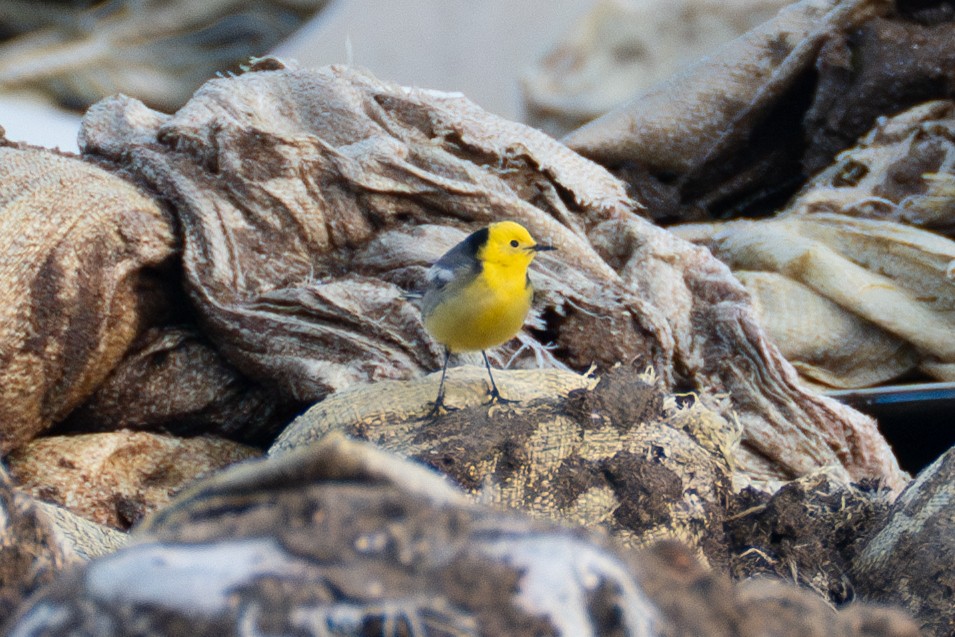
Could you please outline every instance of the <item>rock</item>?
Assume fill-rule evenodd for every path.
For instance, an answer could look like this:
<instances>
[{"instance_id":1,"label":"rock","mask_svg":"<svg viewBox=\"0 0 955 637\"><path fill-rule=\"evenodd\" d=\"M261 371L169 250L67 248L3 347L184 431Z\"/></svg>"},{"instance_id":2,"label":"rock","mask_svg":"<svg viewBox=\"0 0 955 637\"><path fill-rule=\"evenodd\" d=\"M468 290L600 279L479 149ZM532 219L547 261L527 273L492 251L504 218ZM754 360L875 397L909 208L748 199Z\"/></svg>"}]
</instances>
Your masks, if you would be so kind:
<instances>
[{"instance_id":1,"label":"rock","mask_svg":"<svg viewBox=\"0 0 955 637\"><path fill-rule=\"evenodd\" d=\"M207 438L180 438L144 432L121 431L117 432L39 438L8 457L10 470L22 489L39 499L54 502L87 519L119 529L127 529L148 513L168 503L176 492L206 473L257 455L255 450L226 440Z\"/></svg>"},{"instance_id":2,"label":"rock","mask_svg":"<svg viewBox=\"0 0 955 637\"><path fill-rule=\"evenodd\" d=\"M661 543L643 553L613 547L600 535L477 506L430 471L363 443L349 441L339 434L283 457L251 462L220 474L189 491L141 526L131 545L61 579L33 599L8 626L8 637L74 635L121 636L147 633L161 635L326 634L634 635L698 634L755 637L774 624L785 637L820 635L817 623L778 621L781 606L797 619L811 614L828 619L833 635L915 637L917 630L902 614L863 607L851 614L832 611L810 593L790 588L737 596L728 580L707 571L678 542Z\"/></svg>"}]
</instances>

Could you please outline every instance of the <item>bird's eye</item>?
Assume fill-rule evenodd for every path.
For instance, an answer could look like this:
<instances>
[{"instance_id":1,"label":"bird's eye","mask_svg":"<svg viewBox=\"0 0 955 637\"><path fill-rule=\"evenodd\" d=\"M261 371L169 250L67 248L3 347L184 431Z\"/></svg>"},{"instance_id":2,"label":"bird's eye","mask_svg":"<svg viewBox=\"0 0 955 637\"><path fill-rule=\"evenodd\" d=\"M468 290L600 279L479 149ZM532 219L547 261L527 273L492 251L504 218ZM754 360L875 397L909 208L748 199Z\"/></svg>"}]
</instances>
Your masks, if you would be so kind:
<instances>
[{"instance_id":1,"label":"bird's eye","mask_svg":"<svg viewBox=\"0 0 955 637\"><path fill-rule=\"evenodd\" d=\"M516 240L511 240L510 243L511 246L515 248L516 248L519 246L519 242Z\"/></svg>"}]
</instances>

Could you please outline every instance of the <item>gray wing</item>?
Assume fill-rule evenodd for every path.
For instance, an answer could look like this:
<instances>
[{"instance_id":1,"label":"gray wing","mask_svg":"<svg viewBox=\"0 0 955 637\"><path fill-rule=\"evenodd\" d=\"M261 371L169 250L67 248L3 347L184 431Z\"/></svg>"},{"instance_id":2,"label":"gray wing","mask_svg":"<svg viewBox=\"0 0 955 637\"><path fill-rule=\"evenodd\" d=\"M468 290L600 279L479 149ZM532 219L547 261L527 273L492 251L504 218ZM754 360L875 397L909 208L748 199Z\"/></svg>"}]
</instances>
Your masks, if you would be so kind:
<instances>
[{"instance_id":1,"label":"gray wing","mask_svg":"<svg viewBox=\"0 0 955 637\"><path fill-rule=\"evenodd\" d=\"M442 292L450 285L464 285L482 272L482 267L477 255L480 249L487 241L488 230L485 228L470 235L441 257L427 272L427 284L421 303L422 312L426 317L440 303L443 296Z\"/></svg>"},{"instance_id":2,"label":"gray wing","mask_svg":"<svg viewBox=\"0 0 955 637\"><path fill-rule=\"evenodd\" d=\"M466 279L481 273L481 263L476 259L480 248L487 242L488 230L484 228L473 233L441 257L428 271L427 275L428 290L439 290L457 277L464 274Z\"/></svg>"}]
</instances>

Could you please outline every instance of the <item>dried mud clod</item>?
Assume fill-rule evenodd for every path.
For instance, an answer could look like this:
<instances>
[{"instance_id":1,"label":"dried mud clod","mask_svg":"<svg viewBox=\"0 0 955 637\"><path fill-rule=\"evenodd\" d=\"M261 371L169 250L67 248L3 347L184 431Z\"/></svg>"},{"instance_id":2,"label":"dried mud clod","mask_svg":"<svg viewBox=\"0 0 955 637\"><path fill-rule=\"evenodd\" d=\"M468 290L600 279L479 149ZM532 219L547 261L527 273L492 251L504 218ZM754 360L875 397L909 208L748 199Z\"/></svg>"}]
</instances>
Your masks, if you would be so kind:
<instances>
[{"instance_id":1,"label":"dried mud clod","mask_svg":"<svg viewBox=\"0 0 955 637\"><path fill-rule=\"evenodd\" d=\"M609 421L622 432L638 423L646 423L660 418L663 412L663 395L658 385L652 382L652 378L642 377L631 369L617 367L602 375L593 390L576 390L569 393L563 409L584 426L588 419Z\"/></svg>"},{"instance_id":2,"label":"dried mud clod","mask_svg":"<svg viewBox=\"0 0 955 637\"><path fill-rule=\"evenodd\" d=\"M730 571L736 580L762 575L771 575L812 589L833 605L842 605L858 598L856 588L849 575L850 567L859 549L859 543L883 523L890 503L888 493L874 485L852 486L833 484L822 474L789 483L771 495L751 489L746 489L733 497L727 513L726 529L731 549Z\"/></svg>"}]
</instances>

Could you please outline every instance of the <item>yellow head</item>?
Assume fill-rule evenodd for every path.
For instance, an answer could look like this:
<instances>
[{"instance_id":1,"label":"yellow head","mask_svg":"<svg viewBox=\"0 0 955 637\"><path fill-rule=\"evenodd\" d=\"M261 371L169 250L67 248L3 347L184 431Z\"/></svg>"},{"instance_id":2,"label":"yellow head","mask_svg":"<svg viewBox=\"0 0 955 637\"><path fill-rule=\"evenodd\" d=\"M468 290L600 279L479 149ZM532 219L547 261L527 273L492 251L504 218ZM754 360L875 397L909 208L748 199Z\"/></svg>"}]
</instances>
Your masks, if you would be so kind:
<instances>
[{"instance_id":1,"label":"yellow head","mask_svg":"<svg viewBox=\"0 0 955 637\"><path fill-rule=\"evenodd\" d=\"M487 240L476 255L479 260L485 263L506 267L516 267L526 269L539 251L553 250L553 247L537 243L525 227L513 221L503 221L490 224L488 228Z\"/></svg>"}]
</instances>

